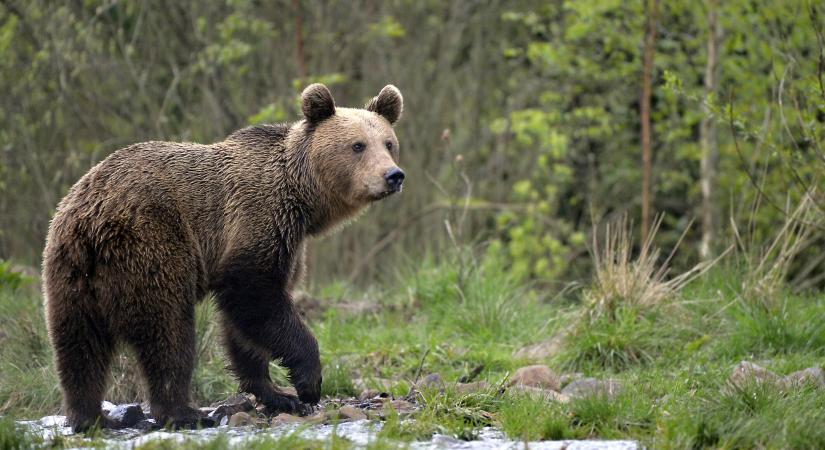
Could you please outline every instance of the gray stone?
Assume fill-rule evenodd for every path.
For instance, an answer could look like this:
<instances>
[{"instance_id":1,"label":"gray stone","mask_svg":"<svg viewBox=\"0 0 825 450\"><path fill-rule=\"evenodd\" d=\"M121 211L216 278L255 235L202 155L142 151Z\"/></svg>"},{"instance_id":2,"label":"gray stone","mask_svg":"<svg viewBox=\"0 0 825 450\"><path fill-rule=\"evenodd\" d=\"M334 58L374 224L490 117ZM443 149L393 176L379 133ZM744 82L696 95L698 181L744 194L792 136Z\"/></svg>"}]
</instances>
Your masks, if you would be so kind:
<instances>
[{"instance_id":1,"label":"gray stone","mask_svg":"<svg viewBox=\"0 0 825 450\"><path fill-rule=\"evenodd\" d=\"M134 427L140 422L146 419L145 415L139 404L126 404L116 406L107 412L107 416L116 423L119 427L128 428Z\"/></svg>"},{"instance_id":2,"label":"gray stone","mask_svg":"<svg viewBox=\"0 0 825 450\"><path fill-rule=\"evenodd\" d=\"M797 371L781 378L778 382L779 387L785 390L795 389L801 387L810 386L818 388L825 388L825 371L818 367L811 367L803 370Z\"/></svg>"},{"instance_id":3,"label":"gray stone","mask_svg":"<svg viewBox=\"0 0 825 450\"><path fill-rule=\"evenodd\" d=\"M519 368L510 379L509 385L512 386L516 385L537 387L559 391L560 387L560 381L558 376L548 367L544 365L534 365Z\"/></svg>"},{"instance_id":4,"label":"gray stone","mask_svg":"<svg viewBox=\"0 0 825 450\"><path fill-rule=\"evenodd\" d=\"M582 378L571 382L560 392L571 399L595 396L604 396L611 400L621 391L623 387L621 382L613 379L601 380L593 378Z\"/></svg>"},{"instance_id":5,"label":"gray stone","mask_svg":"<svg viewBox=\"0 0 825 450\"><path fill-rule=\"evenodd\" d=\"M741 361L733 370L729 378L729 382L734 386L741 389L753 383L760 384L764 383L775 384L779 381L779 376L772 372L760 366L748 361Z\"/></svg>"}]
</instances>

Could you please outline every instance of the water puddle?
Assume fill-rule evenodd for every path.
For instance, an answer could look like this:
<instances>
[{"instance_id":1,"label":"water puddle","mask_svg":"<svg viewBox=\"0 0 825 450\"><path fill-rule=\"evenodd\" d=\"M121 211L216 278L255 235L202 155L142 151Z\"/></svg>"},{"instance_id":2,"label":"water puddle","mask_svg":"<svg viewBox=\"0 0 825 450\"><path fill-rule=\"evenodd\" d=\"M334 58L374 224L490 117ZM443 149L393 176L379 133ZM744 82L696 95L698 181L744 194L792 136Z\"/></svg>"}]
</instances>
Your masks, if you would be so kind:
<instances>
[{"instance_id":1,"label":"water puddle","mask_svg":"<svg viewBox=\"0 0 825 450\"><path fill-rule=\"evenodd\" d=\"M192 440L205 442L222 435L226 436L230 446L241 448L246 440L270 435L274 438L297 435L303 438L328 441L334 436L348 440L356 447L365 447L376 440L376 436L382 425L380 421L359 420L331 425L286 424L271 428L261 429L252 427L232 428L225 426L201 430L183 431L160 431L146 432L138 429L104 430L102 438L107 448L122 449L130 449L157 439L183 441ZM433 449L468 449L476 450L499 449L524 449L526 444L530 449L541 450L635 450L641 447L634 441L577 440L559 441L533 441L527 443L508 439L501 431L489 427L481 430L476 441L463 441L449 436L437 434L428 441L420 441L407 444L399 443L412 449L428 450ZM48 416L39 420L19 422L50 441L56 436L67 436L72 434L71 429L63 426L64 416Z\"/></svg>"}]
</instances>

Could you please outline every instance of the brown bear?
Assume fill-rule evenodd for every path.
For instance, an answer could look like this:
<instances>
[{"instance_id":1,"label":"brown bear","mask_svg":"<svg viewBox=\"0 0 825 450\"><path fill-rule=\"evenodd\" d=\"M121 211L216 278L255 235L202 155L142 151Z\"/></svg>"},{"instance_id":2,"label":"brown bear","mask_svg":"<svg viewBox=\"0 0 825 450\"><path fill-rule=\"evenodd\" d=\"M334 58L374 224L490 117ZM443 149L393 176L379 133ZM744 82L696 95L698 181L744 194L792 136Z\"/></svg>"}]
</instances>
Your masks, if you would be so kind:
<instances>
[{"instance_id":1,"label":"brown bear","mask_svg":"<svg viewBox=\"0 0 825 450\"><path fill-rule=\"evenodd\" d=\"M176 427L203 426L208 420L188 403L195 354L194 308L209 293L213 293L222 322L227 353L240 390L253 394L272 411L301 411L320 400L321 367L317 342L295 311L290 292L301 272L304 240L348 221L371 203L401 190L404 174L398 166L399 145L392 127L402 114L402 96L395 86L388 85L362 109L337 108L327 87L313 83L302 92L303 120L290 124L252 126L233 133L223 141L209 145L148 141L118 150L87 172L60 203L50 226L43 259L43 278L47 326L56 361L68 424L76 430L113 425L101 414L101 403L114 350L120 341L133 348L149 388L151 412L159 423ZM297 390L298 398L278 391L269 377L268 362L280 358Z\"/></svg>"}]
</instances>

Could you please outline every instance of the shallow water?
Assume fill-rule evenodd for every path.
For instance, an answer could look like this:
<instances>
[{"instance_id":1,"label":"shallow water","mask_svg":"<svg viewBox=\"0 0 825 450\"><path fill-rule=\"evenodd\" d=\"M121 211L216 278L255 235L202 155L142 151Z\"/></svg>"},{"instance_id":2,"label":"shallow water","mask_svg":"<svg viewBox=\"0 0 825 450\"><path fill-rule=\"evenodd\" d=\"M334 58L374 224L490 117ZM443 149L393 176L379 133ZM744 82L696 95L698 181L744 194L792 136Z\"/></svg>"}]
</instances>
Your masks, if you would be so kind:
<instances>
[{"instance_id":1,"label":"shallow water","mask_svg":"<svg viewBox=\"0 0 825 450\"><path fill-rule=\"evenodd\" d=\"M365 446L376 439L376 435L382 426L381 422L363 420L331 425L319 425L309 426L297 424L290 424L264 429L259 429L251 427L239 428L220 427L194 431L155 431L147 433L137 429L105 430L102 436L107 448L130 449L155 439L190 440L207 440L226 434L231 445L240 447L246 439L264 436L280 437L296 433L302 437L310 439L328 440L334 435L348 440L358 447ZM449 436L436 434L428 441L410 443L409 448L422 450L439 449L469 449L476 450L499 449L524 449L526 443L507 439L501 431L489 427L481 430L476 441L462 441ZM566 441L535 441L527 443L530 449L543 450L634 450L640 448L635 441L570 440ZM65 418L61 416L48 416L38 420L20 422L47 439L60 435L72 435L71 429L63 426Z\"/></svg>"}]
</instances>

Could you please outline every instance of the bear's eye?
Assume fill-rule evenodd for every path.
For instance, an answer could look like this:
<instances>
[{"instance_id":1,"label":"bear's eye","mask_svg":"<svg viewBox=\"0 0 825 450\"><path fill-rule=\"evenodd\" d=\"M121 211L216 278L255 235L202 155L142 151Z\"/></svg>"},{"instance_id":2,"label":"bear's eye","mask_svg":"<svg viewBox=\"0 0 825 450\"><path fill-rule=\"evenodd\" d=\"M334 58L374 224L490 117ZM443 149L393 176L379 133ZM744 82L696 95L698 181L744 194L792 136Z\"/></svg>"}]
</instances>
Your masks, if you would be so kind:
<instances>
[{"instance_id":1,"label":"bear's eye","mask_svg":"<svg viewBox=\"0 0 825 450\"><path fill-rule=\"evenodd\" d=\"M393 146L393 143L391 141L387 141L385 144L386 149L388 150L392 150Z\"/></svg>"},{"instance_id":2,"label":"bear's eye","mask_svg":"<svg viewBox=\"0 0 825 450\"><path fill-rule=\"evenodd\" d=\"M365 144L361 143L362 142L358 142L352 145L352 150L357 153L363 152L362 151L366 148Z\"/></svg>"}]
</instances>

